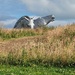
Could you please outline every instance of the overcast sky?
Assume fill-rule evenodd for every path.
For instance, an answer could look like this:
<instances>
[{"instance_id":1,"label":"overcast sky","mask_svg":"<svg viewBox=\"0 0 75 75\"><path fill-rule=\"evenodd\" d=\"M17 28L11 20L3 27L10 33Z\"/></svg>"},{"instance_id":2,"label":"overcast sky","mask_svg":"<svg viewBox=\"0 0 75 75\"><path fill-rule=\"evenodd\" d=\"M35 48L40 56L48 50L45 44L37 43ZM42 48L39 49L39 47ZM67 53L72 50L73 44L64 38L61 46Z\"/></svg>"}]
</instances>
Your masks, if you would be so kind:
<instances>
[{"instance_id":1,"label":"overcast sky","mask_svg":"<svg viewBox=\"0 0 75 75\"><path fill-rule=\"evenodd\" d=\"M75 0L0 0L0 23L2 23L6 25L6 26L13 27L15 23L20 17L25 15L32 16L44 16L52 14L55 15L55 19L56 18L54 22L49 24L52 25L62 25L70 23L74 23L75 21Z\"/></svg>"}]
</instances>

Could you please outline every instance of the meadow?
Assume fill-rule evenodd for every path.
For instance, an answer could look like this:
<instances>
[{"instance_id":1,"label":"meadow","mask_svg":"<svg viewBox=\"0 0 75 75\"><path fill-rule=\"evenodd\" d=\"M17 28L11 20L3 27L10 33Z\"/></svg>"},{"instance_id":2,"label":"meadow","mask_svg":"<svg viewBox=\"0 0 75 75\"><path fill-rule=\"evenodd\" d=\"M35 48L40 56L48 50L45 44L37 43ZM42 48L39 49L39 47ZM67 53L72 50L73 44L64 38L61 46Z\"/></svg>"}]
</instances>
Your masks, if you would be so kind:
<instances>
[{"instance_id":1,"label":"meadow","mask_svg":"<svg viewBox=\"0 0 75 75\"><path fill-rule=\"evenodd\" d=\"M73 68L67 67L63 68L62 66L62 68L58 67L52 67L54 66L49 67L51 66L47 67L41 66L37 66L29 67L31 66L26 67L20 66L13 66L7 65L9 66L4 65L0 65L0 75L75 75L75 68L71 67Z\"/></svg>"},{"instance_id":2,"label":"meadow","mask_svg":"<svg viewBox=\"0 0 75 75\"><path fill-rule=\"evenodd\" d=\"M71 25L55 27L47 28L48 27L33 29L34 30L30 29L0 29L0 69L1 75L4 75L4 73L8 73L6 71L6 68L9 72L9 69L12 74L6 74L9 75L24 75L28 72L29 75L74 75L75 73L75 69L74 71L75 67L75 24L71 24ZM20 72L18 72L20 70L22 71L21 67L22 69L23 67L23 73L25 74L20 74ZM12 67L8 68L8 65ZM17 72L15 70L16 67ZM13 72L15 71L16 72L16 73ZM70 69L70 73L69 71Z\"/></svg>"}]
</instances>

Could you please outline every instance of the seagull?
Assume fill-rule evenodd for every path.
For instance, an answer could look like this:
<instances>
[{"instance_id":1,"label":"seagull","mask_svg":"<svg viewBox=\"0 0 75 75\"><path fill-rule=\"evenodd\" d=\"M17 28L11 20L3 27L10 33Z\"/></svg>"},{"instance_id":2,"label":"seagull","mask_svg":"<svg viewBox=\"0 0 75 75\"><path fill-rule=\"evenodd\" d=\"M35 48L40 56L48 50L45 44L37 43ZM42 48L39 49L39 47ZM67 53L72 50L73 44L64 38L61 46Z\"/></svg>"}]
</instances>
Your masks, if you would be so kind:
<instances>
[{"instance_id":1,"label":"seagull","mask_svg":"<svg viewBox=\"0 0 75 75\"><path fill-rule=\"evenodd\" d=\"M33 29L39 27L43 25L48 25L49 23L54 21L55 17L54 15L47 15L49 16L40 17L36 19L32 18L31 18L28 16L22 16L16 23L14 27L15 28L29 28Z\"/></svg>"}]
</instances>

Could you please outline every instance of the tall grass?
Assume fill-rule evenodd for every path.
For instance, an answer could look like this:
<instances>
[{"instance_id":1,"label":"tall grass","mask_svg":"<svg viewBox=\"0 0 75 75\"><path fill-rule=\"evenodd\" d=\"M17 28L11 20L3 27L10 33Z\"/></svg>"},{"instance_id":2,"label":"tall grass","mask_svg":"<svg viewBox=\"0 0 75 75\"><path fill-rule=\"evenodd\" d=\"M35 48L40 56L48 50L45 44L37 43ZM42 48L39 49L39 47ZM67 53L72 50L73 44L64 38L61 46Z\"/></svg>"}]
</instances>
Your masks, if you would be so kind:
<instances>
[{"instance_id":1,"label":"tall grass","mask_svg":"<svg viewBox=\"0 0 75 75\"><path fill-rule=\"evenodd\" d=\"M43 30L42 34L44 35L42 37L41 34L38 38L38 36L34 37L33 35L33 37L23 38L11 40L6 42L2 42L0 45L0 64L4 64L4 63L8 64L19 65L28 66L32 66L38 64L46 66L52 65L61 66L74 66L75 64L75 25L68 25L70 26L58 27L52 30ZM36 32L36 30L32 30L35 32ZM41 31L41 30L42 29L38 30ZM44 32L46 33L43 33Z\"/></svg>"},{"instance_id":2,"label":"tall grass","mask_svg":"<svg viewBox=\"0 0 75 75\"><path fill-rule=\"evenodd\" d=\"M28 36L32 36L39 35L43 35L45 31L50 30L47 28L42 28L40 29L38 28L33 30L31 29L0 29L0 40L8 40L14 38L18 38ZM52 31L52 28L51 29Z\"/></svg>"},{"instance_id":3,"label":"tall grass","mask_svg":"<svg viewBox=\"0 0 75 75\"><path fill-rule=\"evenodd\" d=\"M0 40L8 40L14 38L18 38L22 37L29 36L42 35L48 31L48 30L52 30L56 27L51 27L53 26L49 27L43 27L35 29L31 30L33 29L4 29L0 28Z\"/></svg>"}]
</instances>

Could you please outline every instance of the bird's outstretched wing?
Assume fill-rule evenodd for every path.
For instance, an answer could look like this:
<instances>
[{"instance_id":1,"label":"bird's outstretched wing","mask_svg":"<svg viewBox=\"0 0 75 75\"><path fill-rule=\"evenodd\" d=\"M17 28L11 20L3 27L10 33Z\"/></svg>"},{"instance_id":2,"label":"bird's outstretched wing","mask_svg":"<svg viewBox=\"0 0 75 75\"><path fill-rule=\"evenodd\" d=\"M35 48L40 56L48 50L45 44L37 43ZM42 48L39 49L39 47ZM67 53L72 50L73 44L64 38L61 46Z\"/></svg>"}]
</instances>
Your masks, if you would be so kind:
<instances>
[{"instance_id":1,"label":"bird's outstretched wing","mask_svg":"<svg viewBox=\"0 0 75 75\"><path fill-rule=\"evenodd\" d=\"M34 23L36 27L46 24L45 20L41 17L36 19L35 18Z\"/></svg>"},{"instance_id":2,"label":"bird's outstretched wing","mask_svg":"<svg viewBox=\"0 0 75 75\"><path fill-rule=\"evenodd\" d=\"M52 21L54 21L55 17L53 15L49 15L47 16L35 19L34 22L36 26L42 25L46 25L50 23Z\"/></svg>"},{"instance_id":3,"label":"bird's outstretched wing","mask_svg":"<svg viewBox=\"0 0 75 75\"><path fill-rule=\"evenodd\" d=\"M27 27L29 23L30 17L26 16L22 16L16 23L14 27L15 28L22 28Z\"/></svg>"},{"instance_id":4,"label":"bird's outstretched wing","mask_svg":"<svg viewBox=\"0 0 75 75\"><path fill-rule=\"evenodd\" d=\"M54 21L55 17L54 15L47 15L49 16L41 17L45 20L46 24L48 24L53 21Z\"/></svg>"}]
</instances>

